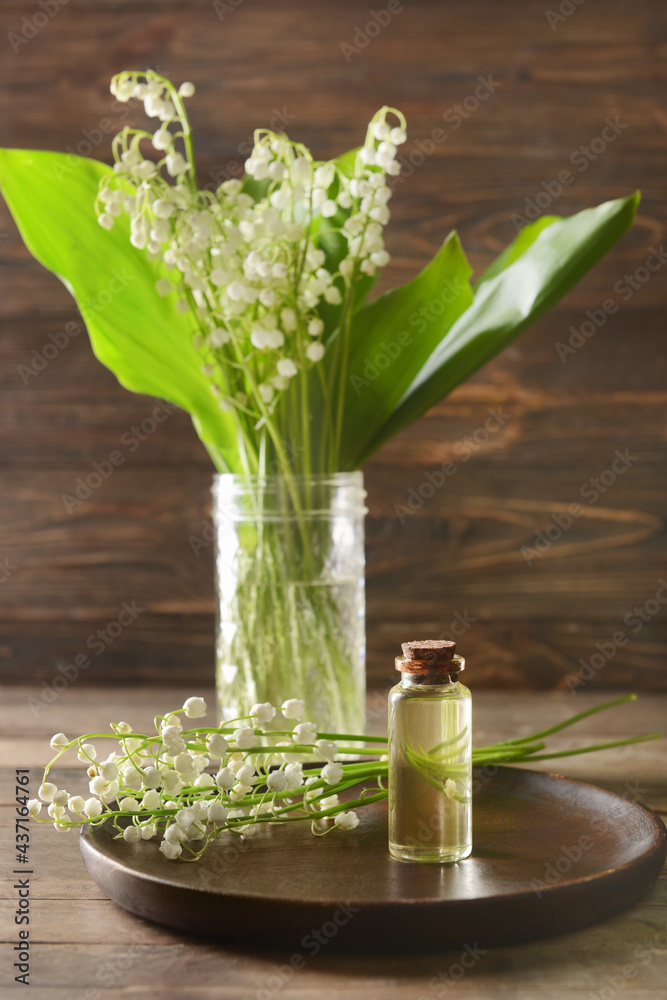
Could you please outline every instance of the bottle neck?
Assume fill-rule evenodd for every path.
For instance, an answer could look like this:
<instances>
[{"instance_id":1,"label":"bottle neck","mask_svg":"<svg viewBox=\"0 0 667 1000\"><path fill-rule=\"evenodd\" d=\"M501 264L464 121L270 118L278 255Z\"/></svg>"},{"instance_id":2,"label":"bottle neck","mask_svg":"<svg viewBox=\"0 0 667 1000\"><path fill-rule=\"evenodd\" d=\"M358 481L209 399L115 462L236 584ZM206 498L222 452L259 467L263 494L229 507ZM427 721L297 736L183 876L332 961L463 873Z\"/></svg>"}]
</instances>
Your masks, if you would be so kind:
<instances>
[{"instance_id":1,"label":"bottle neck","mask_svg":"<svg viewBox=\"0 0 667 1000\"><path fill-rule=\"evenodd\" d=\"M449 663L432 664L432 669L428 669L423 662L410 660L406 658L396 658L396 666L401 672L401 686L405 688L440 687L456 684L459 680L460 671L465 668L465 659L456 653ZM414 663L414 671L410 668Z\"/></svg>"},{"instance_id":2,"label":"bottle neck","mask_svg":"<svg viewBox=\"0 0 667 1000\"><path fill-rule=\"evenodd\" d=\"M458 681L458 672L450 674L441 670L425 673L412 673L405 671L402 672L400 681L401 687L406 688L440 687L456 684Z\"/></svg>"}]
</instances>

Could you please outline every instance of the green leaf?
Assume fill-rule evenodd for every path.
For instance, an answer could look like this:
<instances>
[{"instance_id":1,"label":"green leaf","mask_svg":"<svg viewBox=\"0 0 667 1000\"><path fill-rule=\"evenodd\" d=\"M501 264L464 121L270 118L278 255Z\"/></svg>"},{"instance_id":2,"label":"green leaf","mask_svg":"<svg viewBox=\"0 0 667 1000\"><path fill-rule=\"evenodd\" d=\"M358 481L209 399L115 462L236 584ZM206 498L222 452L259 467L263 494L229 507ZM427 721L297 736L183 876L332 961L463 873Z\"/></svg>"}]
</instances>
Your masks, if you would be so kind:
<instances>
[{"instance_id":1,"label":"green leaf","mask_svg":"<svg viewBox=\"0 0 667 1000\"><path fill-rule=\"evenodd\" d=\"M260 181L255 180L252 176L244 173L242 180L242 191L252 197L256 203L266 197L270 183L268 179Z\"/></svg>"},{"instance_id":2,"label":"green leaf","mask_svg":"<svg viewBox=\"0 0 667 1000\"><path fill-rule=\"evenodd\" d=\"M473 301L473 295L469 282L471 269L456 233L452 232L434 257L418 275L409 282L384 294L353 315L349 341L350 346L340 459L341 470L356 468L362 463L371 443L389 421L409 388L452 325ZM333 350L325 360L325 364L336 356Z\"/></svg>"},{"instance_id":3,"label":"green leaf","mask_svg":"<svg viewBox=\"0 0 667 1000\"><path fill-rule=\"evenodd\" d=\"M631 226L640 197L637 193L629 197L608 202L549 225L508 265L479 284L472 304L430 355L370 444L357 455L361 464L388 439L420 416L497 354L573 287ZM518 242L528 242L534 231Z\"/></svg>"},{"instance_id":4,"label":"green leaf","mask_svg":"<svg viewBox=\"0 0 667 1000\"><path fill-rule=\"evenodd\" d=\"M532 245L543 230L555 222L560 221L561 217L555 216L544 216L521 229L517 236L498 256L488 268L472 286L476 289L485 281L495 276L512 264L518 258Z\"/></svg>"},{"instance_id":5,"label":"green leaf","mask_svg":"<svg viewBox=\"0 0 667 1000\"><path fill-rule=\"evenodd\" d=\"M124 215L116 220L112 231L104 230L97 221L94 206L100 178L112 172L110 167L96 161L72 155L41 151L0 149L0 186L28 249L47 268L59 277L76 299L97 358L113 372L124 387L173 402L191 414L200 437L220 467L237 470L238 454L233 417L220 409L201 370L202 359L193 345L193 317L178 313L174 294L161 298L154 287L157 280L167 274L162 265L148 260L145 253L129 243L129 220Z\"/></svg>"},{"instance_id":6,"label":"green leaf","mask_svg":"<svg viewBox=\"0 0 667 1000\"><path fill-rule=\"evenodd\" d=\"M337 157L332 161L343 174L350 178L354 177L358 153L359 153L362 147L357 147Z\"/></svg>"}]
</instances>

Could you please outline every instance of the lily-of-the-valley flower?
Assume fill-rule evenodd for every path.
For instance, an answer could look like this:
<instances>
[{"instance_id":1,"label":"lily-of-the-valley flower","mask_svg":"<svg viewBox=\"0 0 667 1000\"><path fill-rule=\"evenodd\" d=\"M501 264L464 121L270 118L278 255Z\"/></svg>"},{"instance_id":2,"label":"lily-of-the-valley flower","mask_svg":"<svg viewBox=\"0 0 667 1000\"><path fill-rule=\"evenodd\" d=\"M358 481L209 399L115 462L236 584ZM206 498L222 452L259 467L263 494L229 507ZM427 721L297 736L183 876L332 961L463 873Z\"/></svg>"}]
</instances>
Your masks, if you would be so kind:
<instances>
[{"instance_id":1,"label":"lily-of-the-valley flower","mask_svg":"<svg viewBox=\"0 0 667 1000\"><path fill-rule=\"evenodd\" d=\"M285 771L281 770L277 770L272 772L268 775L267 782L267 786L274 791L280 791L286 788L288 783L288 777Z\"/></svg>"},{"instance_id":2,"label":"lily-of-the-valley flower","mask_svg":"<svg viewBox=\"0 0 667 1000\"><path fill-rule=\"evenodd\" d=\"M232 739L238 749L241 750L247 749L253 746L256 742L254 729L250 727L241 727L233 732Z\"/></svg>"},{"instance_id":3,"label":"lily-of-the-valley flower","mask_svg":"<svg viewBox=\"0 0 667 1000\"><path fill-rule=\"evenodd\" d=\"M58 790L55 784L48 782L43 782L39 790L39 796L45 803L50 803L53 799Z\"/></svg>"},{"instance_id":4,"label":"lily-of-the-valley flower","mask_svg":"<svg viewBox=\"0 0 667 1000\"><path fill-rule=\"evenodd\" d=\"M295 743L302 744L314 743L317 737L317 730L315 724L311 722L297 724L293 731L293 739Z\"/></svg>"},{"instance_id":5,"label":"lily-of-the-valley flower","mask_svg":"<svg viewBox=\"0 0 667 1000\"><path fill-rule=\"evenodd\" d=\"M338 745L333 741L325 739L321 739L316 741L315 745L316 753L329 762L333 762L338 752Z\"/></svg>"},{"instance_id":6,"label":"lily-of-the-valley flower","mask_svg":"<svg viewBox=\"0 0 667 1000\"><path fill-rule=\"evenodd\" d=\"M300 719L305 710L305 702L301 699L288 699L282 704L281 711L286 719Z\"/></svg>"},{"instance_id":7,"label":"lily-of-the-valley flower","mask_svg":"<svg viewBox=\"0 0 667 1000\"><path fill-rule=\"evenodd\" d=\"M178 843L173 843L163 840L159 846L159 849L168 860L175 860L181 856L182 852L182 846Z\"/></svg>"},{"instance_id":8,"label":"lily-of-the-valley flower","mask_svg":"<svg viewBox=\"0 0 667 1000\"><path fill-rule=\"evenodd\" d=\"M207 708L204 699L200 697L190 697L185 702L183 707L185 714L188 718L200 718L206 715Z\"/></svg>"},{"instance_id":9,"label":"lily-of-the-valley flower","mask_svg":"<svg viewBox=\"0 0 667 1000\"><path fill-rule=\"evenodd\" d=\"M359 824L359 818L356 812L352 811L346 811L335 814L334 821L336 826L343 830L354 830Z\"/></svg>"},{"instance_id":10,"label":"lily-of-the-valley flower","mask_svg":"<svg viewBox=\"0 0 667 1000\"><path fill-rule=\"evenodd\" d=\"M257 723L262 724L269 722L276 716L276 708L269 703L254 704L250 711L250 716L256 719Z\"/></svg>"},{"instance_id":11,"label":"lily-of-the-valley flower","mask_svg":"<svg viewBox=\"0 0 667 1000\"><path fill-rule=\"evenodd\" d=\"M334 785L341 781L344 773L343 765L339 763L328 763L322 770L321 775L325 782L330 785Z\"/></svg>"},{"instance_id":12,"label":"lily-of-the-valley flower","mask_svg":"<svg viewBox=\"0 0 667 1000\"><path fill-rule=\"evenodd\" d=\"M206 741L207 752L210 757L220 759L224 756L229 748L229 743L225 737L218 733L213 733Z\"/></svg>"}]
</instances>

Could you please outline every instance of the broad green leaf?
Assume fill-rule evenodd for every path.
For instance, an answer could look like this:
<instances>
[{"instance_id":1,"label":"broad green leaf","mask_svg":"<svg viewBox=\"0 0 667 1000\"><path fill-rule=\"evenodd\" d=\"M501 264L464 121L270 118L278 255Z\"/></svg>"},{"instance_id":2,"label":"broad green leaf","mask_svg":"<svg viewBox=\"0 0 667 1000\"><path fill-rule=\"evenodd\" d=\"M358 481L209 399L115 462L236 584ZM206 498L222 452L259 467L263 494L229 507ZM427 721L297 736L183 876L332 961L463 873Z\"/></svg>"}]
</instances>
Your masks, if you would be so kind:
<instances>
[{"instance_id":1,"label":"broad green leaf","mask_svg":"<svg viewBox=\"0 0 667 1000\"><path fill-rule=\"evenodd\" d=\"M344 175L351 178L355 175L355 171L357 156L362 147L357 147L337 157L332 161Z\"/></svg>"},{"instance_id":2,"label":"broad green leaf","mask_svg":"<svg viewBox=\"0 0 667 1000\"><path fill-rule=\"evenodd\" d=\"M267 179L259 181L255 180L252 176L244 173L242 180L242 191L251 196L256 203L265 197L271 182Z\"/></svg>"},{"instance_id":3,"label":"broad green leaf","mask_svg":"<svg viewBox=\"0 0 667 1000\"><path fill-rule=\"evenodd\" d=\"M481 284L471 305L432 352L397 404L391 415L359 457L360 464L387 440L420 416L497 354L573 287L578 280L604 255L632 224L639 198L637 193L629 197L611 201L550 225L541 232L530 246L507 267Z\"/></svg>"},{"instance_id":4,"label":"broad green leaf","mask_svg":"<svg viewBox=\"0 0 667 1000\"><path fill-rule=\"evenodd\" d=\"M370 444L390 419L412 383L453 324L472 302L473 295L469 282L471 270L456 233L452 232L434 257L418 275L409 282L384 294L354 314L349 337L349 361L347 367L340 462L342 469L356 468L361 464ZM335 351L328 352L325 364L335 361Z\"/></svg>"},{"instance_id":5,"label":"broad green leaf","mask_svg":"<svg viewBox=\"0 0 667 1000\"><path fill-rule=\"evenodd\" d=\"M535 241L542 231L555 222L562 221L560 216L542 216L537 220L521 229L516 237L498 256L487 269L473 285L476 290L484 282L494 277L520 257Z\"/></svg>"},{"instance_id":6,"label":"broad green leaf","mask_svg":"<svg viewBox=\"0 0 667 1000\"><path fill-rule=\"evenodd\" d=\"M117 219L111 232L101 228L93 208L99 180L112 169L97 161L72 155L41 151L0 149L0 186L28 249L43 265L59 277L74 296L87 327L94 352L126 388L169 400L192 414L199 435L220 466L235 471L239 462L233 417L221 411L201 370L201 358L193 345L193 316L178 313L174 294L162 298L156 293L155 282L167 273L129 243L129 221L125 215Z\"/></svg>"}]
</instances>

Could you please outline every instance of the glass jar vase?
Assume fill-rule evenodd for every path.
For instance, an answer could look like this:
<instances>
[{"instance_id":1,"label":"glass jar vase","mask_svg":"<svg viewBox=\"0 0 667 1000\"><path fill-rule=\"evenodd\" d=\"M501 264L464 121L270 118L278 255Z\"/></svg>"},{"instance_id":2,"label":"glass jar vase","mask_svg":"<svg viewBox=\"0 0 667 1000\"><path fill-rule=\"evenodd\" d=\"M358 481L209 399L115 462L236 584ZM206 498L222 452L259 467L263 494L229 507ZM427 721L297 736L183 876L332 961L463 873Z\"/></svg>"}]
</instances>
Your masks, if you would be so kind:
<instances>
[{"instance_id":1,"label":"glass jar vase","mask_svg":"<svg viewBox=\"0 0 667 1000\"><path fill-rule=\"evenodd\" d=\"M216 538L216 572L218 611L217 646L217 689L221 716L224 722L247 714L254 703L268 702L279 707L289 697L305 701L304 719L315 721L320 731L363 732L365 707L364 487L361 471L311 476L268 476L216 475L213 488L213 514Z\"/></svg>"}]
</instances>

